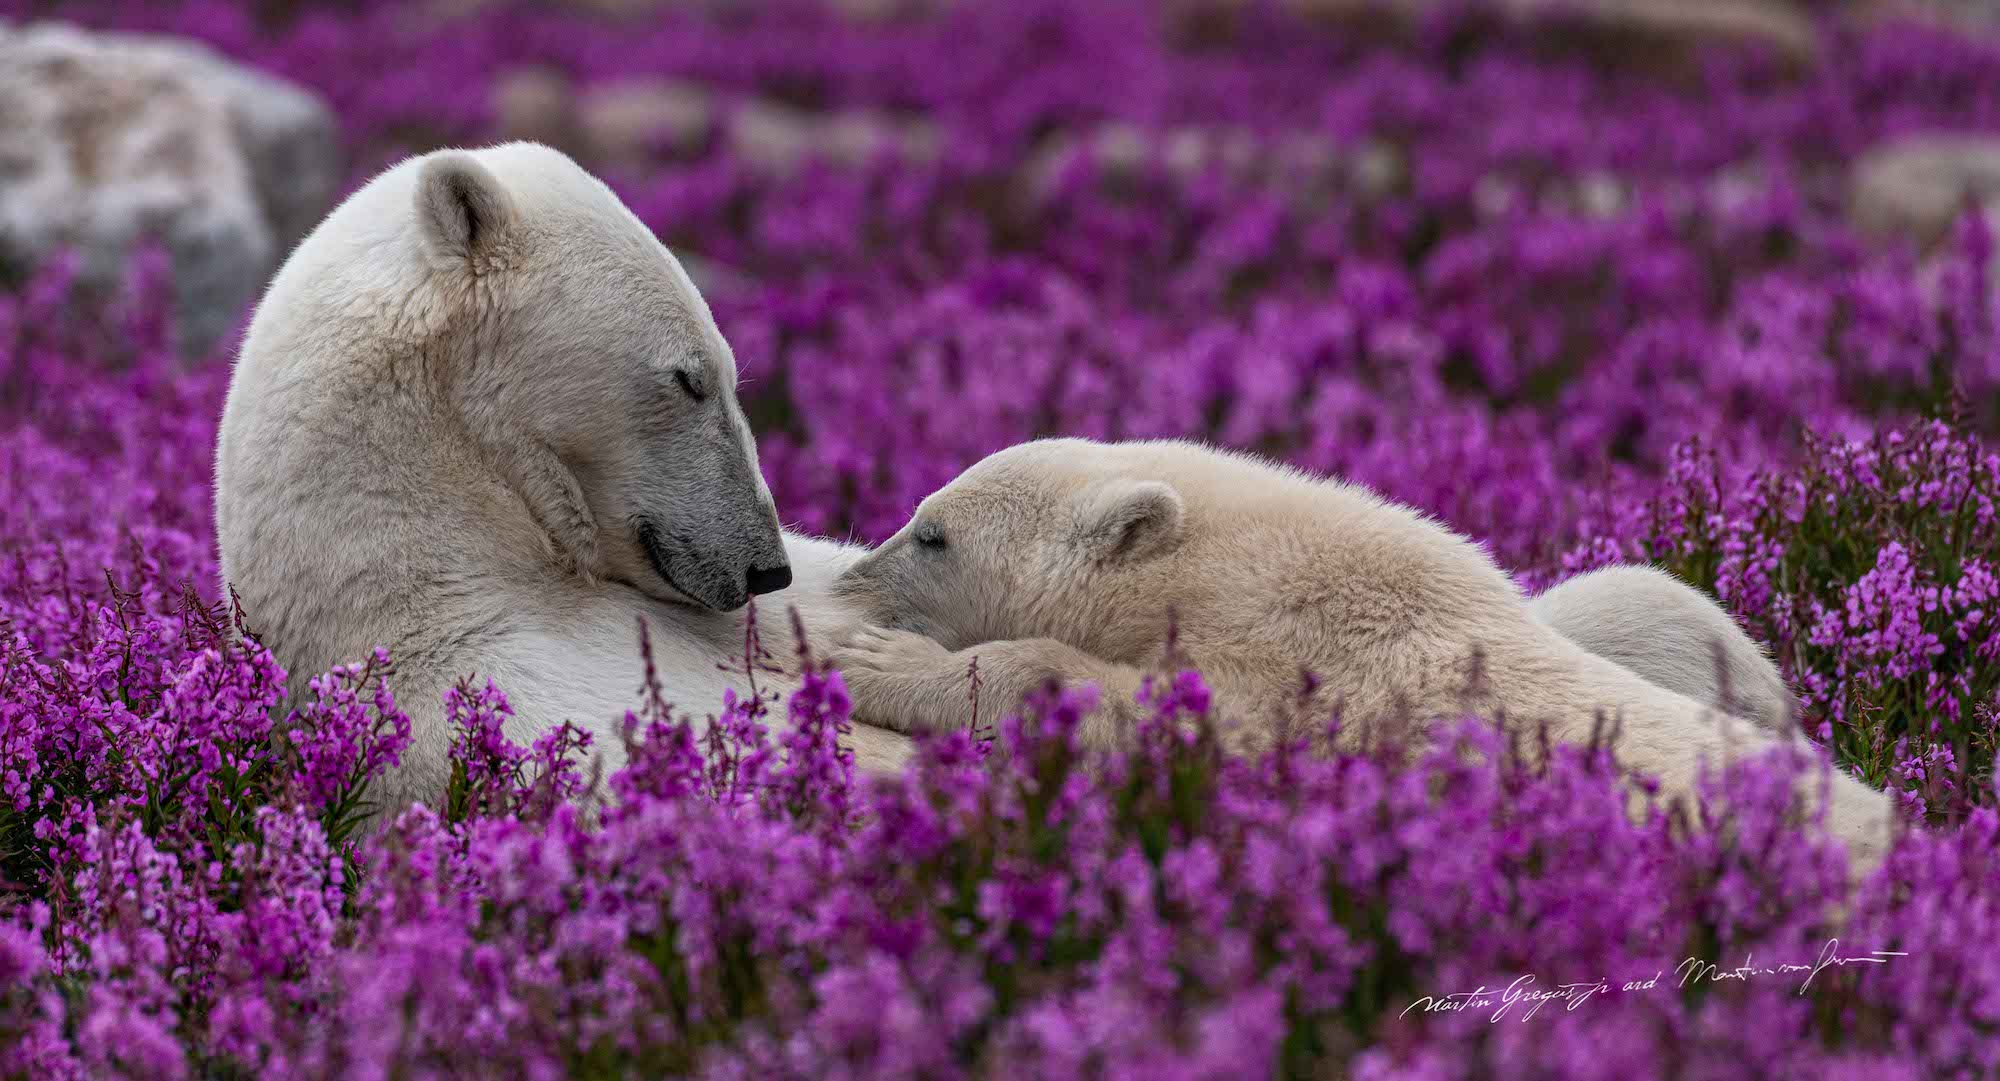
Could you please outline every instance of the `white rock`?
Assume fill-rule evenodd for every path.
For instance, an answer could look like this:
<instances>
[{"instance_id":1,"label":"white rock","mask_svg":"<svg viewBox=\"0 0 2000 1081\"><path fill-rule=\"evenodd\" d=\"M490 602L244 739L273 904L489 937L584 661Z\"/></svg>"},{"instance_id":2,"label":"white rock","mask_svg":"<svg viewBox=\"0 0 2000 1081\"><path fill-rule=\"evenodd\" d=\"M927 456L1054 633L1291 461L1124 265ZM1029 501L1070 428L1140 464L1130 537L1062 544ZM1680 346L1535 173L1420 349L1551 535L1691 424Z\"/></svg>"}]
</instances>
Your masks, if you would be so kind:
<instances>
[{"instance_id":1,"label":"white rock","mask_svg":"<svg viewBox=\"0 0 2000 1081\"><path fill-rule=\"evenodd\" d=\"M893 153L909 161L929 161L939 150L940 136L933 126L919 119L902 119L871 110L846 110L821 114L773 102L752 100L735 109L727 129L731 146L744 160L760 170L782 175L797 169L808 160L819 159L835 166L862 166L882 153Z\"/></svg>"},{"instance_id":2,"label":"white rock","mask_svg":"<svg viewBox=\"0 0 2000 1081\"><path fill-rule=\"evenodd\" d=\"M152 49L163 64L182 63L200 90L221 99L247 163L260 200L281 247L287 250L313 228L330 208L344 175L339 124L329 107L314 92L260 70L236 63L197 43L163 36L132 36L123 39L136 47Z\"/></svg>"},{"instance_id":3,"label":"white rock","mask_svg":"<svg viewBox=\"0 0 2000 1081\"><path fill-rule=\"evenodd\" d=\"M1116 190L1142 180L1154 169L1183 183L1214 171L1241 183L1260 185L1298 203L1321 202L1339 193L1367 202L1393 191L1406 175L1406 165L1396 148L1376 141L1348 147L1320 133L1298 131L1269 134L1239 127L1187 125L1157 131L1126 122L1109 122L1093 128L1051 135L1029 156L1016 179L1026 206L1038 206L1056 195L1073 169L1087 164L1095 181Z\"/></svg>"},{"instance_id":4,"label":"white rock","mask_svg":"<svg viewBox=\"0 0 2000 1081\"><path fill-rule=\"evenodd\" d=\"M1943 240L1970 202L1988 209L2000 209L2000 137L1985 135L1947 135L1913 135L1874 147L1855 161L1848 209L1857 226L1878 235L1907 237L1923 248Z\"/></svg>"},{"instance_id":5,"label":"white rock","mask_svg":"<svg viewBox=\"0 0 2000 1081\"><path fill-rule=\"evenodd\" d=\"M578 157L585 152L580 135L576 93L567 75L552 68L529 66L504 71L493 79L490 105L498 141L532 141L552 146Z\"/></svg>"},{"instance_id":6,"label":"white rock","mask_svg":"<svg viewBox=\"0 0 2000 1081\"><path fill-rule=\"evenodd\" d=\"M640 163L662 151L678 155L693 154L707 143L715 126L715 108L711 94L702 86L670 79L642 78L591 88L577 107L582 142L592 159L611 164Z\"/></svg>"},{"instance_id":7,"label":"white rock","mask_svg":"<svg viewBox=\"0 0 2000 1081\"><path fill-rule=\"evenodd\" d=\"M1624 62L1687 67L1710 45L1761 47L1799 68L1817 61L1820 42L1809 11L1795 0L1488 0L1474 9L1502 25L1530 29L1558 46L1568 45ZM1454 6L1446 0L1277 0L1279 6L1305 20L1336 25L1344 31L1399 36L1410 34L1439 10ZM1252 6L1252 0L1177 0L1168 11L1184 25L1226 28L1237 13Z\"/></svg>"},{"instance_id":8,"label":"white rock","mask_svg":"<svg viewBox=\"0 0 2000 1081\"><path fill-rule=\"evenodd\" d=\"M55 23L0 29L0 257L29 264L64 246L78 250L85 282L102 286L117 281L133 243L148 238L161 242L173 258L176 308L183 347L203 354L231 329L283 254L323 214L339 182L338 142L332 116L312 94L270 76L239 67L199 44L161 37L90 33Z\"/></svg>"}]
</instances>

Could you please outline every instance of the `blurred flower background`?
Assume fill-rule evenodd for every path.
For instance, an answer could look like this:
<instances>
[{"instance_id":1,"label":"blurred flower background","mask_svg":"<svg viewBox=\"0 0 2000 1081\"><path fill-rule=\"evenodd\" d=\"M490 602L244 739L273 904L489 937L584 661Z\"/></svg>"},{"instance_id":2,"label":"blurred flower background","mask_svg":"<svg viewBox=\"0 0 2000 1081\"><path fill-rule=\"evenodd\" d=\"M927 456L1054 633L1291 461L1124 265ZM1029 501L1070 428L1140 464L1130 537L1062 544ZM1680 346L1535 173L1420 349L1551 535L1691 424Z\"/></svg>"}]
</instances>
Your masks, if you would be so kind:
<instances>
[{"instance_id":1,"label":"blurred flower background","mask_svg":"<svg viewBox=\"0 0 2000 1081\"><path fill-rule=\"evenodd\" d=\"M1990 4L1751 0L1092 0L198 2L0 3L0 1077L1869 1077L1994 1077L2000 1063L2000 826L1995 789L2000 467L2000 13ZM880 539L925 495L990 450L1043 434L1203 437L1369 484L1482 540L1532 588L1611 561L1656 561L1717 594L1786 668L1810 733L1845 767L1900 794L1914 829L1882 869L1850 891L1841 853L1786 807L1788 761L1747 762L1711 779L1716 802L1628 819L1607 754L1575 747L1532 769L1479 723L1413 766L1386 753L1236 762L1162 724L1133 754L1084 762L1068 740L1084 690L999 724L1000 766L968 735L938 740L900 780L860 781L836 746L848 702L831 672L786 702L683 703L715 726L635 697L631 761L601 814L579 812L578 733L511 746L503 686L454 690L457 775L440 803L366 834L367 785L409 738L377 654L325 675L299 703L219 591L210 515L212 444L236 334L270 271L343 192L410 152L513 138L552 142L604 177L687 264L736 350L769 481L785 519L808 531ZM1162 721L1204 711L1198 675L1152 688ZM1838 957L1892 956L1809 972L1838 933ZM1691 957L1735 978L1686 978Z\"/></svg>"}]
</instances>

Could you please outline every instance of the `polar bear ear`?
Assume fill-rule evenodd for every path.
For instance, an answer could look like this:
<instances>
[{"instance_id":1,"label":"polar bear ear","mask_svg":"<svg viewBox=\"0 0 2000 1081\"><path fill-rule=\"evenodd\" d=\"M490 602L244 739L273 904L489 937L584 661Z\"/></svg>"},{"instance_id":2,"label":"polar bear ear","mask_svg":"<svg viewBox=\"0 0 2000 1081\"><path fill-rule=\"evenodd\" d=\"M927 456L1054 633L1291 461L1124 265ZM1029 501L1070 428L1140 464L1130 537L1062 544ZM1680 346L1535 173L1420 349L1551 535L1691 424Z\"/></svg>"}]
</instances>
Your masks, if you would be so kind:
<instances>
[{"instance_id":1,"label":"polar bear ear","mask_svg":"<svg viewBox=\"0 0 2000 1081\"><path fill-rule=\"evenodd\" d=\"M1185 513L1183 500L1171 485L1157 481L1112 480L1092 487L1083 492L1080 519L1081 542L1089 556L1099 561L1129 561L1145 559L1169 550L1180 539Z\"/></svg>"},{"instance_id":2,"label":"polar bear ear","mask_svg":"<svg viewBox=\"0 0 2000 1081\"><path fill-rule=\"evenodd\" d=\"M422 165L417 185L416 212L427 249L438 259L471 262L490 256L503 245L516 217L510 194L491 171L465 152L447 151L432 156Z\"/></svg>"}]
</instances>

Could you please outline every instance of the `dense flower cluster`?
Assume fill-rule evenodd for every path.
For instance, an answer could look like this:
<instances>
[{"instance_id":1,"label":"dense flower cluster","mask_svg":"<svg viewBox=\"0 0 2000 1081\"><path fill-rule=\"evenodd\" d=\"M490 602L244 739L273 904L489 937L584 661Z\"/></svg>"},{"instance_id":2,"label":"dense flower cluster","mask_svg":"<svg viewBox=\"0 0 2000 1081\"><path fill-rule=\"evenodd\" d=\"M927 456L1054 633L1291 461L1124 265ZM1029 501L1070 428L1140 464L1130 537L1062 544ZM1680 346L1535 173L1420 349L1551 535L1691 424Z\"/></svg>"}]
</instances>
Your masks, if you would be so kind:
<instances>
[{"instance_id":1,"label":"dense flower cluster","mask_svg":"<svg viewBox=\"0 0 2000 1081\"><path fill-rule=\"evenodd\" d=\"M1719 595L1760 640L1770 645L1803 696L1809 732L1876 784L1891 782L1915 806L1949 818L1988 798L1996 756L1996 691L2000 691L2000 634L1993 625L1996 559L1995 516L2000 494L2000 457L1941 422L1887 429L1862 442L1819 444L1799 467L1754 478L1722 466L1713 452L1693 443L1678 450L1663 486L1563 560L1567 570L1632 559L1657 563Z\"/></svg>"},{"instance_id":2,"label":"dense flower cluster","mask_svg":"<svg viewBox=\"0 0 2000 1081\"><path fill-rule=\"evenodd\" d=\"M634 763L612 781L624 799L590 810L562 747L519 749L492 734L508 705L493 687L453 692L461 732L448 813L413 808L358 848L334 846L310 805L264 806L226 848L126 821L87 821L57 860L70 879L6 926L0 1073L12 1076L623 1076L689 1072L713 1077L1006 1076L1312 1076L1330 1058L1351 1060L1357 1076L1466 1076L1492 1070L1566 1076L1802 1076L1895 1063L1889 1076L1980 1075L2000 1066L1989 1007L2000 981L1989 953L1957 948L2000 931L2000 818L1981 808L1955 831L1911 838L1842 910L1842 857L1789 818L1791 762L1742 763L1708 786L1726 801L1627 816L1616 766L1602 749L1566 748L1531 771L1492 727L1470 722L1412 768L1392 754L1228 760L1199 718L1208 695L1192 673L1153 685L1154 720L1138 750L1110 760L1079 757L1072 736L1090 693L1051 694L1001 725L997 771L968 734L940 738L900 780L859 788L836 741L848 711L838 676L810 667L777 755L763 700L746 699L709 735L647 707L629 717ZM379 721L352 709L325 714L323 728L357 744L379 737ZM255 664L238 664L231 685L255 693Z\"/></svg>"},{"instance_id":3,"label":"dense flower cluster","mask_svg":"<svg viewBox=\"0 0 2000 1081\"><path fill-rule=\"evenodd\" d=\"M1627 809L1614 762L1593 746L1522 757L1512 737L1470 720L1412 766L1390 749L1236 762L1217 753L1197 675L1156 680L1147 738L1122 757L1079 757L1069 740L1089 690L1052 693L990 733L936 739L902 778L864 783L838 748L849 710L838 675L817 669L788 703L747 691L691 724L652 689L627 718L628 767L597 777L580 731L510 743L505 688L470 680L450 691L452 782L436 801L365 830L370 784L411 738L379 653L322 675L298 701L218 584L208 486L227 365L176 359L158 253L140 251L118 296L82 296L59 260L0 288L0 1078L1165 1076L1546 1077L1982 1077L1999 1070L2000 909L1995 704L2000 333L1987 228L1971 214L1936 253L1862 239L1844 223L1845 160L1878 140L1914 130L2000 131L2000 44L1918 27L1824 28L1825 62L1794 72L1753 54L1718 54L1670 79L1552 48L1529 32L1481 36L1456 5L1396 42L1301 27L1273 5L1240 5L1226 32L1206 37L1147 3L960 3L927 18L864 26L794 3L597 22L542 4L488 4L449 19L427 6L196 3L64 4L67 18L193 35L323 92L342 117L359 180L401 152L492 135L496 79L530 60L592 84L651 74L703 82L728 109L756 102L924 119L932 146L781 168L720 134L609 175L646 222L707 266L778 502L803 528L879 538L923 495L990 450L1038 434L1202 437L1367 482L1483 538L1533 585L1616 559L1656 559L1720 595L1788 670L1808 729L1848 767L1897 790L1932 823L1851 891L1840 852L1788 807L1790 761L1744 762L1711 779L1703 805ZM1185 166L1162 136L1244 139L1250 164ZM1135 161L1107 149L1106 132L1152 147Z\"/></svg>"}]
</instances>

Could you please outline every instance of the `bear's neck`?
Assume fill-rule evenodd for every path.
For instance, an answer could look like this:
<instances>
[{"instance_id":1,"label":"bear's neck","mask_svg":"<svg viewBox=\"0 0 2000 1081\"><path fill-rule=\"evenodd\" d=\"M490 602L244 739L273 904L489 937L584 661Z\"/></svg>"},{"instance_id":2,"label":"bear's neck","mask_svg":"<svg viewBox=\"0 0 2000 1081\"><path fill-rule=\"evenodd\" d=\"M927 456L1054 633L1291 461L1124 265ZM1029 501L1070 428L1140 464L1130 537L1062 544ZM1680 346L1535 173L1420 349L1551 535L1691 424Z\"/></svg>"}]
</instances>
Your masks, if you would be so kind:
<instances>
[{"instance_id":1,"label":"bear's neck","mask_svg":"<svg viewBox=\"0 0 2000 1081\"><path fill-rule=\"evenodd\" d=\"M392 410L377 407L375 413L395 415L372 427L368 438L350 449L351 461L328 472L332 476L373 478L367 483L353 485L343 500L359 532L369 532L398 547L395 558L408 575L382 586L404 593L453 595L475 590L506 603L533 582L546 579L544 568L551 558L545 536L522 499L450 404L428 395L412 395ZM426 596L426 608L438 601Z\"/></svg>"},{"instance_id":2,"label":"bear's neck","mask_svg":"<svg viewBox=\"0 0 2000 1081\"><path fill-rule=\"evenodd\" d=\"M1190 635L1206 636L1210 615L1218 602L1218 586L1225 586L1201 567L1199 555L1181 550L1159 559L1107 571L1094 589L1063 592L1053 598L1049 624L1070 630L1057 638L1077 638L1069 644L1105 660L1132 666L1150 666L1160 661L1171 638L1181 646L1190 645ZM1086 629L1080 637L1073 630L1080 627Z\"/></svg>"},{"instance_id":3,"label":"bear's neck","mask_svg":"<svg viewBox=\"0 0 2000 1081\"><path fill-rule=\"evenodd\" d=\"M1193 528L1174 552L1117 573L1099 593L1105 600L1090 621L1093 642L1078 646L1095 655L1124 665L1158 664L1171 640L1182 661L1241 650L1245 628L1257 626L1273 618L1272 606L1280 601L1284 568L1271 558L1297 544L1283 535L1292 525L1281 521L1264 522L1253 516L1233 522L1227 530L1210 531Z\"/></svg>"}]
</instances>

